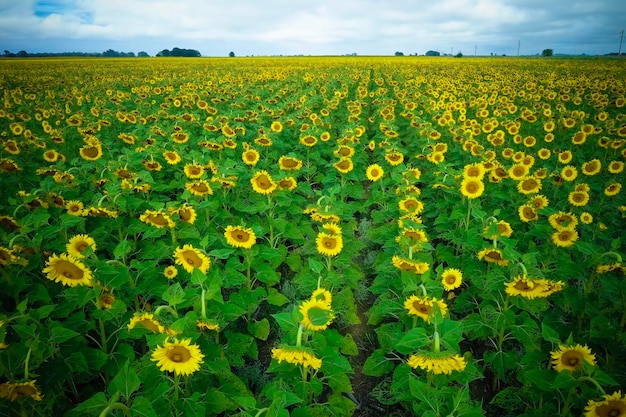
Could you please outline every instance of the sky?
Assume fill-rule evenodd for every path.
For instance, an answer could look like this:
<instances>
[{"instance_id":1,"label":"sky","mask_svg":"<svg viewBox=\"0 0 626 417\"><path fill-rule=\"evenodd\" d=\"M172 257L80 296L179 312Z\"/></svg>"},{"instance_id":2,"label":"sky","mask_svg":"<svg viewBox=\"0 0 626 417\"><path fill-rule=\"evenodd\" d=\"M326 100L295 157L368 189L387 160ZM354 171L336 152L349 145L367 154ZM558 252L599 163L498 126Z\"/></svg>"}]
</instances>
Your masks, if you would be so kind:
<instances>
[{"instance_id":1,"label":"sky","mask_svg":"<svg viewBox=\"0 0 626 417\"><path fill-rule=\"evenodd\" d=\"M265 55L392 55L396 52L422 55L431 49L442 54L485 55L534 55L551 48L555 54L576 54L601 55L618 51L622 32L626 26L626 0L449 0L227 0L0 0L0 51L55 52L102 52L109 49L124 52L146 51L151 56L164 49L181 48L196 49L204 56L226 56L232 51L236 56ZM626 53L626 41L621 50Z\"/></svg>"}]
</instances>

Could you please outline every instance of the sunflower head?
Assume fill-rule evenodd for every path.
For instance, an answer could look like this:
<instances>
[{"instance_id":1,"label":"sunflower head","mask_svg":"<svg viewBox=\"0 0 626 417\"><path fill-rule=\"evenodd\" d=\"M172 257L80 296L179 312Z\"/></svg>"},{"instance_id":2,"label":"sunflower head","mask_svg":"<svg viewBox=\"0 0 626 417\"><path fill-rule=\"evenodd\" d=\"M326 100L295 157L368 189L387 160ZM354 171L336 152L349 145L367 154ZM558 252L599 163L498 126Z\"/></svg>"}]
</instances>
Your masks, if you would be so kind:
<instances>
[{"instance_id":1,"label":"sunflower head","mask_svg":"<svg viewBox=\"0 0 626 417\"><path fill-rule=\"evenodd\" d=\"M407 309L409 315L413 315L421 318L428 323L430 323L431 319L435 317L435 310L438 310L442 317L443 316L447 315L447 305L441 300L439 300L434 297L430 298L426 297L420 297L413 295L406 299L404 305L405 309Z\"/></svg>"},{"instance_id":2,"label":"sunflower head","mask_svg":"<svg viewBox=\"0 0 626 417\"><path fill-rule=\"evenodd\" d=\"M46 265L43 271L47 276L47 278L56 282L60 282L64 285L72 287L81 285L92 286L93 284L93 279L92 272L79 260L75 257L64 253L60 255L53 255L47 260Z\"/></svg>"},{"instance_id":3,"label":"sunflower head","mask_svg":"<svg viewBox=\"0 0 626 417\"><path fill-rule=\"evenodd\" d=\"M376 164L372 164L367 167L366 172L367 179L374 182L379 180L383 177L384 173L383 169L380 165Z\"/></svg>"},{"instance_id":4,"label":"sunflower head","mask_svg":"<svg viewBox=\"0 0 626 417\"><path fill-rule=\"evenodd\" d=\"M610 395L604 395L602 401L597 401L589 400L587 405L585 408L585 412L584 417L622 417L626 416L626 396L622 396L621 391L617 391Z\"/></svg>"},{"instance_id":5,"label":"sunflower head","mask_svg":"<svg viewBox=\"0 0 626 417\"><path fill-rule=\"evenodd\" d=\"M586 361L590 366L595 366L595 356L588 347L578 344L574 346L566 346L560 345L558 350L552 353L551 351L552 365L555 370L559 372L566 370L573 372L578 371Z\"/></svg>"},{"instance_id":6,"label":"sunflower head","mask_svg":"<svg viewBox=\"0 0 626 417\"><path fill-rule=\"evenodd\" d=\"M173 372L177 375L189 375L199 370L202 363L204 356L200 350L199 346L195 344L191 344L191 339L186 339L179 341L175 338L173 342L165 341L163 346L158 346L154 351L150 359L156 362L161 371L168 372Z\"/></svg>"},{"instance_id":7,"label":"sunflower head","mask_svg":"<svg viewBox=\"0 0 626 417\"><path fill-rule=\"evenodd\" d=\"M335 317L330 304L324 297L324 294L318 294L317 298L312 297L308 300L304 301L299 307L299 311L302 316L301 323L307 329L315 331L325 330Z\"/></svg>"},{"instance_id":8,"label":"sunflower head","mask_svg":"<svg viewBox=\"0 0 626 417\"><path fill-rule=\"evenodd\" d=\"M189 244L187 244L182 247L177 247L174 254L176 264L181 265L187 272L192 273L194 268L198 268L201 272L206 273L211 264L209 258L203 253Z\"/></svg>"},{"instance_id":9,"label":"sunflower head","mask_svg":"<svg viewBox=\"0 0 626 417\"><path fill-rule=\"evenodd\" d=\"M270 175L266 171L262 170L254 174L250 181L254 191L260 194L268 195L277 189L277 185L272 179Z\"/></svg>"},{"instance_id":10,"label":"sunflower head","mask_svg":"<svg viewBox=\"0 0 626 417\"><path fill-rule=\"evenodd\" d=\"M230 225L226 227L224 235L226 239L228 244L234 247L238 247L242 248L249 249L256 243L256 236L253 230L249 228L245 228L242 226L230 226Z\"/></svg>"},{"instance_id":11,"label":"sunflower head","mask_svg":"<svg viewBox=\"0 0 626 417\"><path fill-rule=\"evenodd\" d=\"M316 241L317 249L320 254L332 257L337 256L341 251L343 247L343 242L341 234L332 234L324 232L319 232Z\"/></svg>"},{"instance_id":12,"label":"sunflower head","mask_svg":"<svg viewBox=\"0 0 626 417\"><path fill-rule=\"evenodd\" d=\"M451 291L461 286L463 277L461 271L457 269L453 268L449 268L444 270L441 277L442 283L446 291Z\"/></svg>"}]
</instances>

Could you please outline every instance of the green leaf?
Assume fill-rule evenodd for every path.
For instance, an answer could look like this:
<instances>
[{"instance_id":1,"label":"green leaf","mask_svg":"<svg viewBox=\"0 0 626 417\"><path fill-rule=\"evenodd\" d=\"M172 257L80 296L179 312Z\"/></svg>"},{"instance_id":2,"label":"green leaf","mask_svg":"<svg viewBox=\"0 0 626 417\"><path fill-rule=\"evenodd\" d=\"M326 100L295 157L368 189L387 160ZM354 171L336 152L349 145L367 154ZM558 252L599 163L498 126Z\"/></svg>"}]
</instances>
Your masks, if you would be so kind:
<instances>
[{"instance_id":1,"label":"green leaf","mask_svg":"<svg viewBox=\"0 0 626 417\"><path fill-rule=\"evenodd\" d=\"M531 369L522 373L523 379L525 383L535 386L543 391L550 391L554 388L552 384L554 380L556 375L553 370L541 369Z\"/></svg>"},{"instance_id":2,"label":"green leaf","mask_svg":"<svg viewBox=\"0 0 626 417\"><path fill-rule=\"evenodd\" d=\"M137 396L134 400L130 408L131 412L131 416L144 417L158 417L158 414L155 412L149 399L141 396Z\"/></svg>"},{"instance_id":3,"label":"green leaf","mask_svg":"<svg viewBox=\"0 0 626 417\"><path fill-rule=\"evenodd\" d=\"M541 328L541 334L544 340L549 342L553 344L554 345L559 345L560 343L560 339L558 333L553 329L549 326L543 322L542 321Z\"/></svg>"},{"instance_id":4,"label":"green leaf","mask_svg":"<svg viewBox=\"0 0 626 417\"><path fill-rule=\"evenodd\" d=\"M288 298L282 294L276 289L273 287L269 287L268 290L268 296L267 300L269 304L276 306L281 306L288 302Z\"/></svg>"},{"instance_id":5,"label":"green leaf","mask_svg":"<svg viewBox=\"0 0 626 417\"><path fill-rule=\"evenodd\" d=\"M385 352L381 349L376 349L366 360L363 366L362 370L363 374L369 376L378 377L390 372L395 368L394 363L385 357Z\"/></svg>"},{"instance_id":6,"label":"green leaf","mask_svg":"<svg viewBox=\"0 0 626 417\"><path fill-rule=\"evenodd\" d=\"M326 267L321 262L313 258L309 258L308 261L309 269L315 273L320 275L321 271Z\"/></svg>"},{"instance_id":7,"label":"green leaf","mask_svg":"<svg viewBox=\"0 0 626 417\"><path fill-rule=\"evenodd\" d=\"M294 320L292 313L278 313L272 315L282 330L288 331L298 327L298 322Z\"/></svg>"},{"instance_id":8,"label":"green leaf","mask_svg":"<svg viewBox=\"0 0 626 417\"><path fill-rule=\"evenodd\" d=\"M51 335L49 341L51 343L62 343L70 339L80 335L79 333L72 330L64 327L58 323L54 323L51 329Z\"/></svg>"},{"instance_id":9,"label":"green leaf","mask_svg":"<svg viewBox=\"0 0 626 417\"><path fill-rule=\"evenodd\" d=\"M72 410L72 414L78 416L93 415L97 416L108 406L108 402L106 397L103 392L98 392L87 400L83 402L77 406Z\"/></svg>"},{"instance_id":10,"label":"green leaf","mask_svg":"<svg viewBox=\"0 0 626 417\"><path fill-rule=\"evenodd\" d=\"M425 328L417 327L412 329L404 335L396 345L396 350L400 353L405 355L413 353L428 346L430 343L430 339L427 334Z\"/></svg>"},{"instance_id":11,"label":"green leaf","mask_svg":"<svg viewBox=\"0 0 626 417\"><path fill-rule=\"evenodd\" d=\"M163 293L162 297L170 306L174 306L180 303L184 300L185 296L184 290L178 282L168 287L166 291Z\"/></svg>"},{"instance_id":12,"label":"green leaf","mask_svg":"<svg viewBox=\"0 0 626 417\"><path fill-rule=\"evenodd\" d=\"M114 378L110 382L107 388L107 392L112 396L117 392L121 393L127 400L134 392L138 390L141 382L134 370L130 365L130 361L127 361Z\"/></svg>"},{"instance_id":13,"label":"green leaf","mask_svg":"<svg viewBox=\"0 0 626 417\"><path fill-rule=\"evenodd\" d=\"M355 356L358 355L358 348L355 342L351 333L347 333L341 340L340 352L345 355Z\"/></svg>"},{"instance_id":14,"label":"green leaf","mask_svg":"<svg viewBox=\"0 0 626 417\"><path fill-rule=\"evenodd\" d=\"M235 250L236 249L228 248L225 248L221 249L214 249L207 254L211 257L218 259L228 259L232 254Z\"/></svg>"},{"instance_id":15,"label":"green leaf","mask_svg":"<svg viewBox=\"0 0 626 417\"><path fill-rule=\"evenodd\" d=\"M197 268L194 268L191 274L190 278L190 282L195 285L201 285L206 281L207 277L207 275Z\"/></svg>"},{"instance_id":16,"label":"green leaf","mask_svg":"<svg viewBox=\"0 0 626 417\"><path fill-rule=\"evenodd\" d=\"M129 240L121 240L116 246L113 251L113 256L117 259L124 257L132 251L133 247L132 242Z\"/></svg>"},{"instance_id":17,"label":"green leaf","mask_svg":"<svg viewBox=\"0 0 626 417\"><path fill-rule=\"evenodd\" d=\"M248 324L248 332L256 338L264 341L268 338L270 330L270 326L269 322L267 318L263 318L262 320L256 322L252 322Z\"/></svg>"}]
</instances>

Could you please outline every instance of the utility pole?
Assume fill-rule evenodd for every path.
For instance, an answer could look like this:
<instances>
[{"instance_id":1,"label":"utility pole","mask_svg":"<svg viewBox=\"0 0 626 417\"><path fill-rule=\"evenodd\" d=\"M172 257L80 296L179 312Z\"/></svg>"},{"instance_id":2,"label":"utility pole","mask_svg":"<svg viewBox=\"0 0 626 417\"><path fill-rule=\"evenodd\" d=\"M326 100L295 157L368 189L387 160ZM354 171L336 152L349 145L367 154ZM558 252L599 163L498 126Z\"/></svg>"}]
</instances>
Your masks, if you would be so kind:
<instances>
[{"instance_id":1,"label":"utility pole","mask_svg":"<svg viewBox=\"0 0 626 417\"><path fill-rule=\"evenodd\" d=\"M620 33L620 41L619 45L618 56L621 56L621 52L622 42L624 35L624 29L622 29L622 31Z\"/></svg>"}]
</instances>

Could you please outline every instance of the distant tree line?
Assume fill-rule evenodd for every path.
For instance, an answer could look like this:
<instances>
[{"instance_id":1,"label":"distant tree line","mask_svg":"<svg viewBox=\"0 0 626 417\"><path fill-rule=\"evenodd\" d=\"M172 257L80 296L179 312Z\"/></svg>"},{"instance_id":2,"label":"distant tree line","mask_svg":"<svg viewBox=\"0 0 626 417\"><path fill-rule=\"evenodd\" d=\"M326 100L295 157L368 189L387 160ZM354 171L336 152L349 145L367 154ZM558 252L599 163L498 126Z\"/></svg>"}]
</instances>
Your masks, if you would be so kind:
<instances>
[{"instance_id":1,"label":"distant tree line","mask_svg":"<svg viewBox=\"0 0 626 417\"><path fill-rule=\"evenodd\" d=\"M141 51L136 54L133 52L120 52L110 49L109 49L101 53L95 52L71 52L53 53L49 52L39 53L29 53L23 50L16 53L13 53L7 50L4 51L3 57L11 58L36 57L60 57L64 56L79 57L146 57L150 56L145 52Z\"/></svg>"},{"instance_id":2,"label":"distant tree line","mask_svg":"<svg viewBox=\"0 0 626 417\"><path fill-rule=\"evenodd\" d=\"M200 57L201 53L194 49L187 49L174 47L171 51L167 49L161 51L155 56L160 57ZM234 52L233 55L234 57Z\"/></svg>"}]
</instances>

